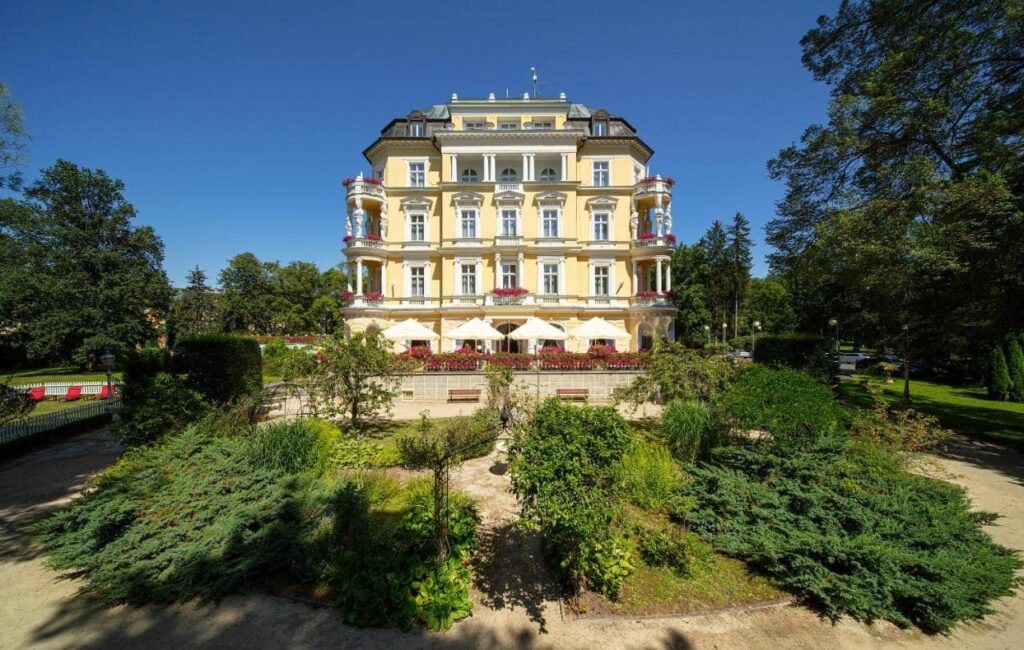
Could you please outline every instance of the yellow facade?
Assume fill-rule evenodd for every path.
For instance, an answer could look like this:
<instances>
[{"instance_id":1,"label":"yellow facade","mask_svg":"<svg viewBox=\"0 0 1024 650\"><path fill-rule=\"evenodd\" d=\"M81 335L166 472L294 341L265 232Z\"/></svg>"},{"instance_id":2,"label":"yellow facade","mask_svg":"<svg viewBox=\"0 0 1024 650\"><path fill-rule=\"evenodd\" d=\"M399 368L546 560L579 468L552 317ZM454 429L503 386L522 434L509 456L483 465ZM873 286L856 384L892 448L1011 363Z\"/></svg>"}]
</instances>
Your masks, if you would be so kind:
<instances>
[{"instance_id":1,"label":"yellow facade","mask_svg":"<svg viewBox=\"0 0 1024 650\"><path fill-rule=\"evenodd\" d=\"M507 333L534 315L570 333L580 323L598 315L630 335L614 343L621 350L647 347L657 338L673 338L672 312L665 294L671 290L670 258L674 242L671 230L672 179L649 175L648 162L653 153L624 119L561 99L461 100L453 96L452 101L393 120L364 152L372 173L347 180L346 253L354 296L345 314L348 330L382 329L407 318L415 318L441 336L431 344L435 350L452 350L464 343L444 337L450 330L476 316ZM582 352L594 341L568 338L565 348ZM520 287L521 296L499 296L494 289Z\"/></svg>"}]
</instances>

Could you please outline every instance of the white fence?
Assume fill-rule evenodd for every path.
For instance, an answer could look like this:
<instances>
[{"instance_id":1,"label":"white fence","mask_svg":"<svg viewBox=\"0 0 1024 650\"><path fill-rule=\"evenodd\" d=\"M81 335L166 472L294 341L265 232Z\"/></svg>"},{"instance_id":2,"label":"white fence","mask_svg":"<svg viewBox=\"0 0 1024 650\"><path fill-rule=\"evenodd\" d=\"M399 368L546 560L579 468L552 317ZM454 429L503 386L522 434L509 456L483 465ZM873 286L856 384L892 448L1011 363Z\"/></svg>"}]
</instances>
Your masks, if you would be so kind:
<instances>
[{"instance_id":1,"label":"white fence","mask_svg":"<svg viewBox=\"0 0 1024 650\"><path fill-rule=\"evenodd\" d=\"M109 413L109 406L107 400L103 400L41 415L31 416L19 421L0 425L0 445L8 443L30 436L53 430L73 423ZM120 404L120 400L115 398L114 403L115 407Z\"/></svg>"}]
</instances>

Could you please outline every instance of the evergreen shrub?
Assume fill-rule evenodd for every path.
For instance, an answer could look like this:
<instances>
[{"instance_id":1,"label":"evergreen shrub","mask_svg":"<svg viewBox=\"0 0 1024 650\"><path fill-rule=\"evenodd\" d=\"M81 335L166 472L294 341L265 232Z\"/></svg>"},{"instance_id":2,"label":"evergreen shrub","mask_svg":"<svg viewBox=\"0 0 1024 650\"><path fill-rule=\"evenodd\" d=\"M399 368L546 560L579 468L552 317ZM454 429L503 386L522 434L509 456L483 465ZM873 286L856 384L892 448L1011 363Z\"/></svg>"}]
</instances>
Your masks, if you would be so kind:
<instances>
[{"instance_id":1,"label":"evergreen shrub","mask_svg":"<svg viewBox=\"0 0 1024 650\"><path fill-rule=\"evenodd\" d=\"M258 393L262 387L262 358L258 343L254 338L224 334L207 334L182 338L175 344L173 360L176 372L187 375L187 384L212 402L222 404L246 398Z\"/></svg>"}]
</instances>

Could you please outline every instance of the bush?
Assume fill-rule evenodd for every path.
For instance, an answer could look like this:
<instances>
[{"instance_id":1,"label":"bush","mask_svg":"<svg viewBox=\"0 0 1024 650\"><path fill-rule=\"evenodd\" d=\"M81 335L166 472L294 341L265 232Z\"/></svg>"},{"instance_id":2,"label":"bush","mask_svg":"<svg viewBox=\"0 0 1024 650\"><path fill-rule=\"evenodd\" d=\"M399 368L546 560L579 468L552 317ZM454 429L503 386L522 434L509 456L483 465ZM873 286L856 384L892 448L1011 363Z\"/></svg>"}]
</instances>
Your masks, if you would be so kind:
<instances>
[{"instance_id":1,"label":"bush","mask_svg":"<svg viewBox=\"0 0 1024 650\"><path fill-rule=\"evenodd\" d=\"M1005 401L1009 399L1012 384L1005 356L1000 346L996 345L992 350L989 359L989 366L987 387L989 396L995 399Z\"/></svg>"},{"instance_id":2,"label":"bush","mask_svg":"<svg viewBox=\"0 0 1024 650\"><path fill-rule=\"evenodd\" d=\"M1006 344L1007 350L1006 358L1011 385L1010 392L1010 398L1016 401L1024 401L1024 351L1022 351L1021 345L1016 339L1011 337Z\"/></svg>"},{"instance_id":3,"label":"bush","mask_svg":"<svg viewBox=\"0 0 1024 650\"><path fill-rule=\"evenodd\" d=\"M721 443L721 426L713 410L704 402L693 400L686 401L677 399L669 403L662 414L661 427L674 457L683 463L692 463L699 459L706 457L710 450Z\"/></svg>"},{"instance_id":4,"label":"bush","mask_svg":"<svg viewBox=\"0 0 1024 650\"><path fill-rule=\"evenodd\" d=\"M258 343L254 338L223 334L208 334L182 338L175 344L173 360L176 372L187 375L187 385L200 393L211 402L222 404L238 400L257 393L262 389L262 359Z\"/></svg>"},{"instance_id":5,"label":"bush","mask_svg":"<svg viewBox=\"0 0 1024 650\"><path fill-rule=\"evenodd\" d=\"M390 447L364 439L342 437L334 446L331 458L331 465L340 468L365 469L400 465L402 461L400 453L396 447Z\"/></svg>"},{"instance_id":6,"label":"bush","mask_svg":"<svg viewBox=\"0 0 1024 650\"><path fill-rule=\"evenodd\" d=\"M822 381L831 381L838 371L833 352L833 342L824 336L801 334L764 335L758 338L753 357L755 362L773 367L789 368L805 371Z\"/></svg>"},{"instance_id":7,"label":"bush","mask_svg":"<svg viewBox=\"0 0 1024 650\"><path fill-rule=\"evenodd\" d=\"M573 353L561 351L546 352L543 349L537 358L537 364L541 370L590 370L596 368L598 363L595 359L585 353Z\"/></svg>"},{"instance_id":8,"label":"bush","mask_svg":"<svg viewBox=\"0 0 1024 650\"><path fill-rule=\"evenodd\" d=\"M5 381L0 383L0 424L16 421L30 414L33 409L33 404L27 398L26 393L11 386Z\"/></svg>"},{"instance_id":9,"label":"bush","mask_svg":"<svg viewBox=\"0 0 1024 650\"><path fill-rule=\"evenodd\" d=\"M518 354L499 352L487 358L486 362L488 366L495 366L520 371L524 371L528 370L532 367L533 357L527 354Z\"/></svg>"},{"instance_id":10,"label":"bush","mask_svg":"<svg viewBox=\"0 0 1024 650\"><path fill-rule=\"evenodd\" d=\"M679 575L688 575L697 565L710 563L713 550L695 534L684 530L678 525L659 522L661 526L638 519L631 522L630 527L641 557L649 566L669 567Z\"/></svg>"},{"instance_id":11,"label":"bush","mask_svg":"<svg viewBox=\"0 0 1024 650\"><path fill-rule=\"evenodd\" d=\"M866 621L884 618L902 626L914 624L929 632L946 632L959 621L979 619L991 612L990 601L1013 593L1015 571L1023 565L1014 552L995 544L983 529L996 516L972 511L963 488L905 472L896 458L874 446L859 444L846 449L842 439L834 437L792 454L782 454L776 449L748 444L716 450L713 465L695 468L686 491L697 500L694 508L683 516L696 532L724 553L743 559L776 578L781 585L820 608L834 620L845 614Z\"/></svg>"},{"instance_id":12,"label":"bush","mask_svg":"<svg viewBox=\"0 0 1024 650\"><path fill-rule=\"evenodd\" d=\"M341 435L339 430L328 422L317 420L294 420L266 424L253 427L247 439L246 456L256 468L279 470L290 475L307 471L318 477L325 472L332 458L334 447Z\"/></svg>"},{"instance_id":13,"label":"bush","mask_svg":"<svg viewBox=\"0 0 1024 650\"><path fill-rule=\"evenodd\" d=\"M787 369L774 369L762 366L754 366L741 373L720 404L721 410L734 435L743 438L754 432L767 433L772 444L785 450L796 450L821 438L842 432L844 424L844 412L829 389L805 372Z\"/></svg>"},{"instance_id":14,"label":"bush","mask_svg":"<svg viewBox=\"0 0 1024 650\"><path fill-rule=\"evenodd\" d=\"M244 456L245 442L236 438L212 437L198 426L159 445L129 454L98 482L97 488L33 527L50 554L49 564L56 569L80 573L89 587L111 603L181 602L196 597L215 600L276 566L287 556L298 524L291 504L296 482L277 470L254 469Z\"/></svg>"},{"instance_id":15,"label":"bush","mask_svg":"<svg viewBox=\"0 0 1024 650\"><path fill-rule=\"evenodd\" d=\"M303 348L297 348L289 347L283 340L271 340L263 348L262 353L263 371L270 376L279 377L285 381L291 381L309 375L315 362L310 352Z\"/></svg>"},{"instance_id":16,"label":"bush","mask_svg":"<svg viewBox=\"0 0 1024 650\"><path fill-rule=\"evenodd\" d=\"M626 451L614 471L615 480L623 497L642 508L650 510L663 509L671 511L676 500L682 477L667 448L662 445L639 440L635 440Z\"/></svg>"},{"instance_id":17,"label":"bush","mask_svg":"<svg viewBox=\"0 0 1024 650\"><path fill-rule=\"evenodd\" d=\"M140 350L131 352L126 355L123 367L123 386L122 397L129 401L144 395L158 374L171 372L170 352L166 348L152 347L145 347Z\"/></svg>"},{"instance_id":18,"label":"bush","mask_svg":"<svg viewBox=\"0 0 1024 650\"><path fill-rule=\"evenodd\" d=\"M728 386L734 371L732 364L723 356L687 349L676 343L669 343L656 347L652 352L643 354L645 367L644 372L627 387L617 392L616 397L634 404L649 402L666 405L674 399L691 400L714 400Z\"/></svg>"},{"instance_id":19,"label":"bush","mask_svg":"<svg viewBox=\"0 0 1024 650\"><path fill-rule=\"evenodd\" d=\"M851 422L850 436L855 439L869 441L897 451L908 451L919 452L933 447L951 436L952 432L941 427L937 418L920 413L910 408L891 409L882 394L882 390L864 381L862 385L872 398L873 406L871 411L856 410Z\"/></svg>"},{"instance_id":20,"label":"bush","mask_svg":"<svg viewBox=\"0 0 1024 650\"><path fill-rule=\"evenodd\" d=\"M441 353L428 357L424 358L423 363L424 371L433 372L443 371L447 372L456 371L474 371L480 369L484 356L474 351L468 352Z\"/></svg>"},{"instance_id":21,"label":"bush","mask_svg":"<svg viewBox=\"0 0 1024 650\"><path fill-rule=\"evenodd\" d=\"M621 415L612 407L576 407L551 398L537 406L531 427L514 432L509 454L512 485L521 503L524 519L541 528L547 552L575 592L588 586L610 595L617 593L625 576L632 568L623 541L615 535L611 523L616 512L614 501L614 472L630 441L630 433Z\"/></svg>"},{"instance_id":22,"label":"bush","mask_svg":"<svg viewBox=\"0 0 1024 650\"><path fill-rule=\"evenodd\" d=\"M143 378L141 369L126 382L126 392L123 404L118 410L119 420L112 424L111 433L124 444L135 445L152 443L179 432L204 417L211 409L198 392L189 389L175 376L162 372L151 378Z\"/></svg>"}]
</instances>

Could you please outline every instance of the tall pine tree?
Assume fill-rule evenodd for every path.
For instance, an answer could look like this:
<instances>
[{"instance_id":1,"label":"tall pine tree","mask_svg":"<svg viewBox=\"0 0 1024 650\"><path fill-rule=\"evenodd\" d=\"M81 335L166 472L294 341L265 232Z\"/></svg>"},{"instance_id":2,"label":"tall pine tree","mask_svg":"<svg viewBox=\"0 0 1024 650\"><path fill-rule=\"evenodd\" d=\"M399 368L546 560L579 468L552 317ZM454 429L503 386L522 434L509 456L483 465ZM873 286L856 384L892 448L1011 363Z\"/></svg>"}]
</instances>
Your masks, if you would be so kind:
<instances>
[{"instance_id":1,"label":"tall pine tree","mask_svg":"<svg viewBox=\"0 0 1024 650\"><path fill-rule=\"evenodd\" d=\"M187 336L212 332L218 330L218 308L216 298L207 283L207 277L204 271L197 266L188 273L188 285L181 293L174 305L173 312L173 320L176 336Z\"/></svg>"},{"instance_id":2,"label":"tall pine tree","mask_svg":"<svg viewBox=\"0 0 1024 650\"><path fill-rule=\"evenodd\" d=\"M718 220L714 220L698 244L704 249L708 270L707 299L708 307L715 322L711 324L712 330L716 337L721 334L720 325L728 322L729 306L732 294L730 287L730 265L728 253L728 238L724 225Z\"/></svg>"},{"instance_id":3,"label":"tall pine tree","mask_svg":"<svg viewBox=\"0 0 1024 650\"><path fill-rule=\"evenodd\" d=\"M749 284L752 261L751 249L753 245L750 234L751 230L749 222L741 213L737 212L728 230L728 248L727 252L728 266L728 280L732 303L733 321L733 336L740 336L739 321L740 304Z\"/></svg>"}]
</instances>

